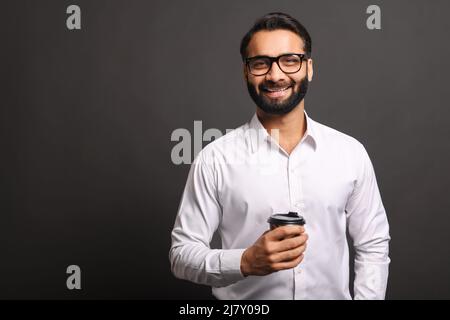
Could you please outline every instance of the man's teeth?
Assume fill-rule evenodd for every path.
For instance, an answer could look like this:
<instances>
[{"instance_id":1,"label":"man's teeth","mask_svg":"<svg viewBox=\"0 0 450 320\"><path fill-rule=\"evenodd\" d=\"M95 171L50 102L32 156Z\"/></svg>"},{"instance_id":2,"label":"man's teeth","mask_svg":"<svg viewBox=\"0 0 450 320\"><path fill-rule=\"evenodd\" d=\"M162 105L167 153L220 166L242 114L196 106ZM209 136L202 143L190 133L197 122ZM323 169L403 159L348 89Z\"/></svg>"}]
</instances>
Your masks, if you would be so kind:
<instances>
[{"instance_id":1,"label":"man's teeth","mask_svg":"<svg viewBox=\"0 0 450 320\"><path fill-rule=\"evenodd\" d=\"M270 92L277 92L286 90L290 87L289 86L287 87L275 89L273 89L267 88L266 90Z\"/></svg>"}]
</instances>

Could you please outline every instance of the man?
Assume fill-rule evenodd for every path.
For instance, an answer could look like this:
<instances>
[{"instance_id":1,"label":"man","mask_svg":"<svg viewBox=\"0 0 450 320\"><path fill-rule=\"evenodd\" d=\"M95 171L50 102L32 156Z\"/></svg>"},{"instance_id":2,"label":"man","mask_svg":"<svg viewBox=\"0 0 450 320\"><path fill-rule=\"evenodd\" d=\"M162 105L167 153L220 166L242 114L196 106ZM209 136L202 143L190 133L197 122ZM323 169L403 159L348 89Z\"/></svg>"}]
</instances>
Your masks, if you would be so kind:
<instances>
[{"instance_id":1,"label":"man","mask_svg":"<svg viewBox=\"0 0 450 320\"><path fill-rule=\"evenodd\" d=\"M304 110L304 97L313 75L313 61L311 57L311 39L307 31L297 20L284 13L271 13L258 20L242 40L241 47L245 77L250 95L257 106L255 114L249 122L207 145L196 157L189 173L173 230L170 256L172 271L177 277L212 286L214 297L221 299L352 299L349 290L349 252L346 235L347 230L353 241L355 252L354 299L384 299L387 284L389 259L388 254L389 226L371 161L363 145L355 139L311 119ZM281 226L269 232L268 217L275 213L286 213L291 211L298 212L306 221L306 226ZM222 249L210 249L210 243L216 229L222 238Z\"/></svg>"}]
</instances>

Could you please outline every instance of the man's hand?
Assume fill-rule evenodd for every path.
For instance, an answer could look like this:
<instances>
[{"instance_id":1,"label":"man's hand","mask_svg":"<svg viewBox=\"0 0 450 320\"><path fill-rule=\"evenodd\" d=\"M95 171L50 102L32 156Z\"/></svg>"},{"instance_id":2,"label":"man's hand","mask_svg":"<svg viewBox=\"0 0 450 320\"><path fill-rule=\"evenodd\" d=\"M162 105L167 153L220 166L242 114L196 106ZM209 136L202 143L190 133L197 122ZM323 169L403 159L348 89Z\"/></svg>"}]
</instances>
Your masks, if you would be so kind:
<instances>
[{"instance_id":1,"label":"man's hand","mask_svg":"<svg viewBox=\"0 0 450 320\"><path fill-rule=\"evenodd\" d=\"M245 250L241 259L241 271L244 276L253 275L266 275L281 270L295 268L303 259L303 254L306 248L306 242L308 238L303 226L292 225L278 227L271 231L267 231L250 247Z\"/></svg>"}]
</instances>

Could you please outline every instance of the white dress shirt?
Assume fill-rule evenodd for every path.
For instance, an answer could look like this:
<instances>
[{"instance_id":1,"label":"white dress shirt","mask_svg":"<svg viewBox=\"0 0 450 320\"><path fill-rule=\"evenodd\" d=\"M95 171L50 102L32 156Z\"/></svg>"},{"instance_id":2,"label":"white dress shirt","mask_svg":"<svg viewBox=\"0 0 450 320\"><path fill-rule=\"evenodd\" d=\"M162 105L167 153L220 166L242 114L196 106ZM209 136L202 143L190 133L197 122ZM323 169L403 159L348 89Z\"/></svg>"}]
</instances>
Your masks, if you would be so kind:
<instances>
[{"instance_id":1,"label":"white dress shirt","mask_svg":"<svg viewBox=\"0 0 450 320\"><path fill-rule=\"evenodd\" d=\"M289 155L280 147L273 135L269 135L255 113L250 121L207 145L195 158L191 166L172 233L172 244L169 255L172 271L176 277L211 286L215 298L224 299L352 299L349 290L349 250L346 235L346 229L353 241L355 252L355 263L354 299L384 299L388 276L389 226L371 161L363 145L354 138L310 119L305 110L306 133ZM241 256L245 249L252 245L269 227L267 220L271 214L296 211L306 219L305 229L309 236L303 261L295 268L276 272L265 276L243 276L240 269ZM221 237L222 249L211 249L210 244L213 234L217 229Z\"/></svg>"}]
</instances>

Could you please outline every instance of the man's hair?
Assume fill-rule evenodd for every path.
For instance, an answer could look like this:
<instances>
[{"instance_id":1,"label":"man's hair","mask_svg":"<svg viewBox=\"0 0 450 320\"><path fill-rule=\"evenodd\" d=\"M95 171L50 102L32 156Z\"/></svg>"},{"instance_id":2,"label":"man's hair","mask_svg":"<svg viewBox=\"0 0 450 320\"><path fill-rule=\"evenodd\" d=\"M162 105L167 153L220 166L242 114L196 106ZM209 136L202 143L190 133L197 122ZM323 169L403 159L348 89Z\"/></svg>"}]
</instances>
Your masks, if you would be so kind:
<instances>
[{"instance_id":1,"label":"man's hair","mask_svg":"<svg viewBox=\"0 0 450 320\"><path fill-rule=\"evenodd\" d=\"M240 53L243 60L247 59L247 48L250 41L253 35L257 32L263 30L271 31L278 30L287 30L291 31L295 33L303 40L304 44L304 48L307 57L311 57L311 38L308 32L304 26L298 21L294 18L287 14L279 12L273 12L265 15L257 20L251 29L246 33L241 42L240 49Z\"/></svg>"}]
</instances>

